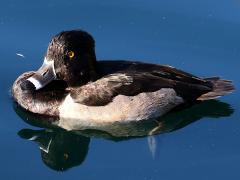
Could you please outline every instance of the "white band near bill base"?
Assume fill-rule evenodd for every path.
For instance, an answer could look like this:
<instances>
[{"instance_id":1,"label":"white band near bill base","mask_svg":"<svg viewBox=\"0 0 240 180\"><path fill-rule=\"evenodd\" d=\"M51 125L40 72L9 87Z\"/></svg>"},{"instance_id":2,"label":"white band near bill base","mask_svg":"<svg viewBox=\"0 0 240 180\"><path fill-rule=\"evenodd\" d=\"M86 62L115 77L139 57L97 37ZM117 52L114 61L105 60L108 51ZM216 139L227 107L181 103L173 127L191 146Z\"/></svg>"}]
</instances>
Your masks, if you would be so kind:
<instances>
[{"instance_id":1,"label":"white band near bill base","mask_svg":"<svg viewBox=\"0 0 240 180\"><path fill-rule=\"evenodd\" d=\"M26 80L30 81L35 87L37 91L39 89L42 88L42 84L36 79L33 77L31 77Z\"/></svg>"}]
</instances>

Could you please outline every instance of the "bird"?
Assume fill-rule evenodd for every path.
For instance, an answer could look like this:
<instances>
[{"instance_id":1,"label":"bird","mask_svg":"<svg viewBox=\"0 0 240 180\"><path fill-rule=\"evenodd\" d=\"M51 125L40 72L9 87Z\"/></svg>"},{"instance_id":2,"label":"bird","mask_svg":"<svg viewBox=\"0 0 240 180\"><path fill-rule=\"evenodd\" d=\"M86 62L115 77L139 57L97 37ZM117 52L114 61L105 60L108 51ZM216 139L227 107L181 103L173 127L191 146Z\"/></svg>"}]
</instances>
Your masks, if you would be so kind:
<instances>
[{"instance_id":1,"label":"bird","mask_svg":"<svg viewBox=\"0 0 240 180\"><path fill-rule=\"evenodd\" d=\"M101 127L116 123L127 123L143 121L160 117L173 110L179 107L183 107L194 103L218 98L227 94L232 93L235 89L232 81L222 79L218 77L210 77L202 78L168 65L151 64L138 61L122 60L97 60L95 52L95 40L89 33L80 29L75 30L63 31L54 36L50 42L46 52L42 66L36 71L32 71L26 72L19 76L13 84L12 91L13 100L22 108L31 113L42 116L52 118L52 124L67 130L75 130Z\"/></svg>"}]
</instances>

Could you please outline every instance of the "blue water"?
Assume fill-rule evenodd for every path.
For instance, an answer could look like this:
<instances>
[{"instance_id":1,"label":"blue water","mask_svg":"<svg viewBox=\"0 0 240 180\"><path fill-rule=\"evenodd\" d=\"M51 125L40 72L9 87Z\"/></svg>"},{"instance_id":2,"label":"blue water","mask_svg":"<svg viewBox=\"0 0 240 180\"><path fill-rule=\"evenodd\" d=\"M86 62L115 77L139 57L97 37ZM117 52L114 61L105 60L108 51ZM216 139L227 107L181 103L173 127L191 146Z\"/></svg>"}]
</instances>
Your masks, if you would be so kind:
<instances>
[{"instance_id":1,"label":"blue water","mask_svg":"<svg viewBox=\"0 0 240 180\"><path fill-rule=\"evenodd\" d=\"M160 64L169 64L200 76L213 76L217 75L234 81L236 88L240 89L240 77L239 73L240 61L240 1L236 0L203 0L199 1L185 0L181 1L175 0L164 1L154 0L150 1L138 0L132 0L112 1L108 0L74 1L55 0L29 1L10 0L1 2L0 11L0 53L1 57L0 76L0 120L0 152L1 158L0 173L1 179L90 179L119 179L130 180L134 179L149 180L162 179L166 180L179 179L219 179L240 179L240 109L240 96L238 92L219 99L229 105L232 110L229 115L212 118L205 116L190 124L175 131L147 137L116 140L100 137L75 136L65 132L49 132L25 123L15 112L12 103L10 90L13 82L22 72L38 69L42 62L43 57L51 37L62 30L81 28L91 33L96 41L96 51L98 59L131 59ZM41 156L39 147L46 147L49 138L57 139L62 136L56 149L61 149L61 142L78 157L78 152L84 157L65 171L55 171L44 163ZM41 142L29 141L20 137L19 132L24 129L36 130L43 136ZM213 106L211 112L219 110ZM191 112L191 116L198 115ZM25 56L18 56L17 53ZM64 157L69 157L65 153Z\"/></svg>"}]
</instances>

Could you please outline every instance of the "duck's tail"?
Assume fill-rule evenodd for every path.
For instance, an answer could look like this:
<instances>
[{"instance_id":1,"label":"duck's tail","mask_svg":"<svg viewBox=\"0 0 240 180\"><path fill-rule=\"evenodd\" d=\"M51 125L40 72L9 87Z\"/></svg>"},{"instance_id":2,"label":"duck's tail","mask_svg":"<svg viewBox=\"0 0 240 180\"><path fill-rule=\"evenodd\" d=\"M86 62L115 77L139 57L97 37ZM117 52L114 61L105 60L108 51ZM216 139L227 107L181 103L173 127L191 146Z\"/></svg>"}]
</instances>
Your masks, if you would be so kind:
<instances>
[{"instance_id":1,"label":"duck's tail","mask_svg":"<svg viewBox=\"0 0 240 180\"><path fill-rule=\"evenodd\" d=\"M233 85L232 81L220 79L219 77L211 77L209 78L205 78L205 80L210 81L213 85L212 91L209 92L200 96L197 100L201 100L202 101L206 100L215 99L217 98L233 92L235 89L234 85Z\"/></svg>"}]
</instances>

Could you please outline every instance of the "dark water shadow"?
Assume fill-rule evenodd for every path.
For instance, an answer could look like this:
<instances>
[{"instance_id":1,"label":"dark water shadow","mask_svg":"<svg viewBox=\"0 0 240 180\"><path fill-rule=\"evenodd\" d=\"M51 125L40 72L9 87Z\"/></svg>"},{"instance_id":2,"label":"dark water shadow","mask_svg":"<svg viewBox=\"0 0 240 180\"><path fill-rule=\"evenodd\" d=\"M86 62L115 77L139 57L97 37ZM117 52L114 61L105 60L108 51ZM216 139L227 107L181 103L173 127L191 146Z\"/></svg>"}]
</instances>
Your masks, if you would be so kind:
<instances>
[{"instance_id":1,"label":"dark water shadow","mask_svg":"<svg viewBox=\"0 0 240 180\"><path fill-rule=\"evenodd\" d=\"M22 138L37 143L40 149L42 161L50 168L57 171L64 171L70 168L75 166L79 166L85 159L87 155L90 141L90 138L74 134L74 133L58 129L53 130L49 129L37 130L27 129L23 129L18 132L18 135Z\"/></svg>"},{"instance_id":2,"label":"dark water shadow","mask_svg":"<svg viewBox=\"0 0 240 180\"><path fill-rule=\"evenodd\" d=\"M68 131L55 127L52 123L55 119L48 118L27 112L14 103L14 108L17 114L26 122L34 126L46 128L45 129L39 130L23 129L18 132L18 134L21 138L32 141L38 144L41 151L41 156L44 163L52 169L64 171L72 167L80 165L84 160L87 154L91 137L108 139L114 141L121 141L135 138L146 137L146 136L172 132L182 128L192 123L207 117L216 119L230 116L234 111L229 104L215 100L211 100L197 104L185 109L177 109L163 116L156 119L147 120L142 122L138 122L125 124L112 124L107 127L106 126L104 131L96 129L92 130L72 131Z\"/></svg>"}]
</instances>

